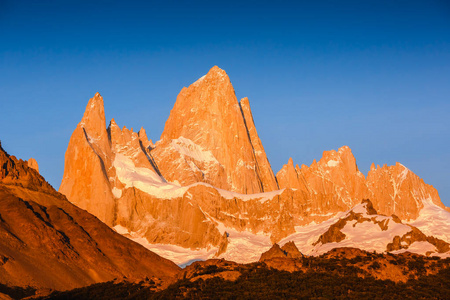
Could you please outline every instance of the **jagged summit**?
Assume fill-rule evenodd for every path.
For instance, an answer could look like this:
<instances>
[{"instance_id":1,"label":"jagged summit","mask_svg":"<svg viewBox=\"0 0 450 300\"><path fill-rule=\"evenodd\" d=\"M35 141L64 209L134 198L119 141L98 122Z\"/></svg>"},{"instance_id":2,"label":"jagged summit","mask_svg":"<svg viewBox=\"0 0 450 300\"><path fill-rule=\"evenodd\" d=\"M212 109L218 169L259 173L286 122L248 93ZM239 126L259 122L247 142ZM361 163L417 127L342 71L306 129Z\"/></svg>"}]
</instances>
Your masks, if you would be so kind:
<instances>
[{"instance_id":1,"label":"jagged summit","mask_svg":"<svg viewBox=\"0 0 450 300\"><path fill-rule=\"evenodd\" d=\"M310 166L294 167L293 161L289 160L277 174L277 180L280 188L293 188L301 190L309 198L314 199L318 203L330 203L331 198L331 206L343 207L350 207L355 205L363 199L372 199L377 210L389 215L395 213L401 218L407 220L416 218L423 205L419 199L429 199L437 205L445 209L436 190L430 185L425 184L420 178L403 165L399 163L393 166L384 165L383 167L372 165L367 178L358 170L355 158L349 146L342 146L338 151L332 150L323 152L323 156L318 162L314 161Z\"/></svg>"},{"instance_id":2,"label":"jagged summit","mask_svg":"<svg viewBox=\"0 0 450 300\"><path fill-rule=\"evenodd\" d=\"M214 66L209 70L208 74L210 74L222 76L226 76L228 77L225 71L216 65Z\"/></svg>"},{"instance_id":3,"label":"jagged summit","mask_svg":"<svg viewBox=\"0 0 450 300\"><path fill-rule=\"evenodd\" d=\"M82 119L80 123L87 133L92 137L98 138L103 134L106 128L104 106L103 97L97 92L94 97L90 99L86 107L86 109Z\"/></svg>"},{"instance_id":4,"label":"jagged summit","mask_svg":"<svg viewBox=\"0 0 450 300\"><path fill-rule=\"evenodd\" d=\"M113 226L117 212L116 198L120 198L121 193L124 183L116 179L116 172L122 170L126 166L146 168L157 182L163 181L157 173L148 156L147 149L150 145L143 130L141 138L132 128L130 130L123 126L122 130L112 118L107 129L106 124L103 97L97 92L94 97L89 100L83 117L71 137L66 153L64 174L59 191L67 196L70 201L92 213L108 225ZM122 166L122 168L115 167L118 165Z\"/></svg>"},{"instance_id":5,"label":"jagged summit","mask_svg":"<svg viewBox=\"0 0 450 300\"><path fill-rule=\"evenodd\" d=\"M218 67L214 67L205 75L187 88L183 88L178 97L167 121L159 143L153 153L163 175L168 177L170 181L176 180L184 185L198 181L205 181L217 187L224 189L242 193L256 193L278 189L276 181L255 128L248 100L244 98L239 105L234 89L226 73ZM166 148L175 140L183 138L202 151L210 153L209 157L214 157L215 164L214 169L216 174L211 174L211 165L200 167L201 162L194 163L197 167L191 168L189 179L182 175L178 178L171 178L173 159L168 160L159 148ZM194 174L198 169L203 174L198 176ZM225 176L218 176L218 172L225 172Z\"/></svg>"},{"instance_id":6,"label":"jagged summit","mask_svg":"<svg viewBox=\"0 0 450 300\"><path fill-rule=\"evenodd\" d=\"M192 85L196 86L202 83L206 82L210 84L217 84L221 82L227 85L231 85L231 82L229 77L227 73L222 69L217 66L213 66L208 72L208 73L201 77L196 81Z\"/></svg>"},{"instance_id":7,"label":"jagged summit","mask_svg":"<svg viewBox=\"0 0 450 300\"><path fill-rule=\"evenodd\" d=\"M37 162L34 158L30 158L28 161L28 165L29 167L35 169L39 174L39 166Z\"/></svg>"}]
</instances>

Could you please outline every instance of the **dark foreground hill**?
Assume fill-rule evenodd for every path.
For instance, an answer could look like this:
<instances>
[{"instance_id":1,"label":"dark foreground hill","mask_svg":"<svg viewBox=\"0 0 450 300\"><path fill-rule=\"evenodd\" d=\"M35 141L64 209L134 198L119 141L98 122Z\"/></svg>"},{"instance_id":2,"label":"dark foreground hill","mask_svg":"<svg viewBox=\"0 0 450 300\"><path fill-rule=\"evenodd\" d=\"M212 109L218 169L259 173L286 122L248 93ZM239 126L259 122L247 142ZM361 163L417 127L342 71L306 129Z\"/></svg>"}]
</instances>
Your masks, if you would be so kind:
<instances>
[{"instance_id":1,"label":"dark foreground hill","mask_svg":"<svg viewBox=\"0 0 450 300\"><path fill-rule=\"evenodd\" d=\"M276 258L250 264L239 264L223 260L210 260L203 262L196 262L179 273L178 281L161 291L155 291L152 281L143 281L139 283L122 282L118 283L108 282L61 293L57 292L40 299L447 299L450 294L450 258L443 259L414 255L407 253L398 255L386 254L375 254L359 250L340 248L318 257L284 258ZM380 274L390 272L391 279L378 279Z\"/></svg>"}]
</instances>

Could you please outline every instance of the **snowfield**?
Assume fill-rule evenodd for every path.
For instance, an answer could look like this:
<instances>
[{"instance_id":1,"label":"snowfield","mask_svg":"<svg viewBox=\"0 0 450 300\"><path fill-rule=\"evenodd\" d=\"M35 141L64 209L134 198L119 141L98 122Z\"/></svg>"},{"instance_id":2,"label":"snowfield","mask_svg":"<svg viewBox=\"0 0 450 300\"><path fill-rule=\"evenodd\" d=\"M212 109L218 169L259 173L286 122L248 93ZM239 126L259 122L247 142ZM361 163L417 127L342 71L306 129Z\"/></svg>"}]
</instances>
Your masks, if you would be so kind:
<instances>
[{"instance_id":1,"label":"snowfield","mask_svg":"<svg viewBox=\"0 0 450 300\"><path fill-rule=\"evenodd\" d=\"M308 225L295 227L296 232L279 241L281 246L292 240L301 252L306 255L318 256L338 247L356 247L367 251L386 252L386 245L391 243L395 236L402 236L412 230L409 225L394 222L392 217L377 215L368 215L365 203L356 206L351 210L337 214L326 221L318 224L312 223ZM227 227L222 223L209 216L206 216L218 225L217 227L221 234L228 232L228 244L226 252L217 257L218 248L214 247L193 250L174 245L158 244L151 244L144 238L135 233L131 233L125 228L119 225L114 227L116 231L143 245L148 249L170 260L183 267L195 261L213 258L222 258L240 263L248 263L258 261L262 253L268 251L272 245L269 235L262 233L253 233L249 231L239 231L233 228ZM418 219L410 224L418 227L428 235L437 232L438 227L447 228L450 224L450 214L434 204L424 202L425 206ZM345 239L339 242L313 245L328 228L339 220L347 217L352 211L372 220L358 223L355 219L348 222L341 231L346 235ZM408 249L396 250L391 253L413 252L411 253L437 255L444 258L450 256L450 252L438 254L435 246L426 241L412 243ZM387 223L387 230L383 231L374 221ZM441 229L441 237L448 237L449 231ZM426 224L427 220L433 220L433 222Z\"/></svg>"}]
</instances>

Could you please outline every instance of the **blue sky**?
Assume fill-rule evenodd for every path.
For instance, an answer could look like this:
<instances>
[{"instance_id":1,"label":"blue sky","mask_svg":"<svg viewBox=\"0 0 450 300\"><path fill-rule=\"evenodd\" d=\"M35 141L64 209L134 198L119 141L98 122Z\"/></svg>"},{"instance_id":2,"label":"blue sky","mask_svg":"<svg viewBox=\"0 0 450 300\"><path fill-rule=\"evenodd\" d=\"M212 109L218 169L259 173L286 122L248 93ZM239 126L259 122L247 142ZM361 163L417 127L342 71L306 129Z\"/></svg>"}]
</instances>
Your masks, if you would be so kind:
<instances>
[{"instance_id":1,"label":"blue sky","mask_svg":"<svg viewBox=\"0 0 450 300\"><path fill-rule=\"evenodd\" d=\"M444 1L230 1L218 3L213 1L0 1L0 140L7 151L22 159L37 158L42 174L57 189L62 177L65 151L72 132L81 118L88 100L98 91L104 96L107 120L113 117L119 125L139 129L142 125L154 141L158 140L179 91L206 73L215 64L227 72L235 88L238 99L248 96L258 131L275 173L292 157L297 164L311 164L313 159L320 159L323 151L347 145L352 149L361 171L366 175L372 161L379 165L401 162L438 190L444 203L450 207L450 117L450 5Z\"/></svg>"}]
</instances>

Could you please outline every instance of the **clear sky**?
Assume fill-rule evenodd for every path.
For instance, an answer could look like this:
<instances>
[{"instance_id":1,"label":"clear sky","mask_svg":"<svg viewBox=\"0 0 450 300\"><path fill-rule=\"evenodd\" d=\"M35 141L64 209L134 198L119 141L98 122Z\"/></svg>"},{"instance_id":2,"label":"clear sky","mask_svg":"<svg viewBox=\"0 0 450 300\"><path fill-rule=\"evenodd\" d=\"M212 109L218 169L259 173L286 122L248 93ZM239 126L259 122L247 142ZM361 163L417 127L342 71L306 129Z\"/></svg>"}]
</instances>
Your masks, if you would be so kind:
<instances>
[{"instance_id":1,"label":"clear sky","mask_svg":"<svg viewBox=\"0 0 450 300\"><path fill-rule=\"evenodd\" d=\"M0 0L0 140L7 151L22 159L37 158L42 175L57 189L63 174L64 156L71 134L81 119L88 100L98 91L104 98L107 119L115 118L118 125L139 129L142 125L154 141L158 140L179 91L206 73L216 64L227 72L235 88L238 99L249 97L257 129L275 173L292 157L297 164L311 164L314 159L320 159L323 151L347 145L352 149L360 169L366 175L372 162L391 165L398 161L437 188L444 203L450 207L450 6L448 1L165 1L19 1Z\"/></svg>"}]
</instances>

